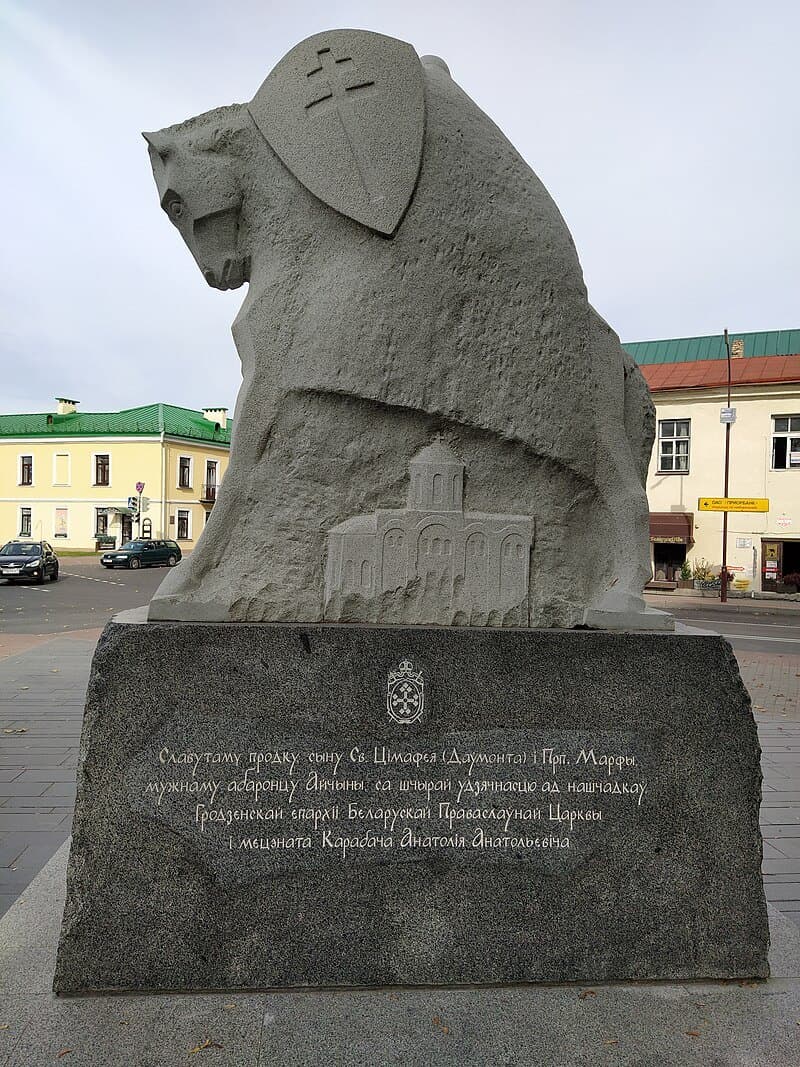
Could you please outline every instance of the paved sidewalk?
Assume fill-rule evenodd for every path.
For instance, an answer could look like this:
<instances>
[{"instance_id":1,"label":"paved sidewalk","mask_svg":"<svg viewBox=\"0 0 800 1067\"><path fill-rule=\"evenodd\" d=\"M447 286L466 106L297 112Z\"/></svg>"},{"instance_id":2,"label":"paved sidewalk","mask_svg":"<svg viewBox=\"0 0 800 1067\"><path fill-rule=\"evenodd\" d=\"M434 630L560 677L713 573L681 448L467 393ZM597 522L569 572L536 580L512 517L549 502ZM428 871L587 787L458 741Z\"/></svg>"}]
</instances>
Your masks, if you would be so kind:
<instances>
[{"instance_id":1,"label":"paved sidewalk","mask_svg":"<svg viewBox=\"0 0 800 1067\"><path fill-rule=\"evenodd\" d=\"M69 835L75 796L75 775L86 685L91 658L100 630L88 630L53 636L0 635L0 914L4 913Z\"/></svg>"},{"instance_id":2,"label":"paved sidewalk","mask_svg":"<svg viewBox=\"0 0 800 1067\"><path fill-rule=\"evenodd\" d=\"M91 657L100 631L96 629L53 635L0 635L0 915L7 909L69 835L75 791L74 781L85 692ZM739 652L738 659L743 678L751 694L763 749L764 790L761 819L764 838L764 874L767 898L800 925L800 656L757 652Z\"/></svg>"}]
</instances>

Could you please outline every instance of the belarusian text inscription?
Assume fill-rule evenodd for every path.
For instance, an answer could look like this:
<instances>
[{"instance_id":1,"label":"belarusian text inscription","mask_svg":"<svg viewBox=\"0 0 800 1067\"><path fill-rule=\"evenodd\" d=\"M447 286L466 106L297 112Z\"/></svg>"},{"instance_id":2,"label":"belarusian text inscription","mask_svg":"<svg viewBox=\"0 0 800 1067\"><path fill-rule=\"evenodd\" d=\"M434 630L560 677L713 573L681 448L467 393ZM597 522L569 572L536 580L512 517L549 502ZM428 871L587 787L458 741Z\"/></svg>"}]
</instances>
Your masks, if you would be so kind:
<instances>
[{"instance_id":1,"label":"belarusian text inscription","mask_svg":"<svg viewBox=\"0 0 800 1067\"><path fill-rule=\"evenodd\" d=\"M479 859L512 860L578 862L602 848L604 836L632 828L649 799L648 769L623 735L589 739L575 731L544 739L530 731L460 733L429 744L404 739L337 743L299 737L262 739L260 745L213 745L222 734L219 722L178 730L142 751L127 772L126 789L132 811L160 822L192 844L219 874L236 870L243 876L266 870L281 871L363 862L418 862L440 857L455 862Z\"/></svg>"}]
</instances>

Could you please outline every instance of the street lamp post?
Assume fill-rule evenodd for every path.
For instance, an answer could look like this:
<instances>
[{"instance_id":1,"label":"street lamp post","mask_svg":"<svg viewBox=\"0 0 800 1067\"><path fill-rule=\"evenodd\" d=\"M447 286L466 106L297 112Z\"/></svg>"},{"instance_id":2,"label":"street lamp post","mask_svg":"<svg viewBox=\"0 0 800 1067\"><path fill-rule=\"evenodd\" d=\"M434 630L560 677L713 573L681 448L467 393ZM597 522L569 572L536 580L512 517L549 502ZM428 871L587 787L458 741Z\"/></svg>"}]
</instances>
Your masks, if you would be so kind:
<instances>
[{"instance_id":1,"label":"street lamp post","mask_svg":"<svg viewBox=\"0 0 800 1067\"><path fill-rule=\"evenodd\" d=\"M721 414L721 420L725 422L724 495L727 501L729 490L730 436L732 422L735 415L731 406L731 351L727 327L724 331L724 339L727 357L727 406ZM728 513L726 509L723 513L722 549L722 563L720 579L720 601L726 604L728 591L727 552Z\"/></svg>"},{"instance_id":2,"label":"street lamp post","mask_svg":"<svg viewBox=\"0 0 800 1067\"><path fill-rule=\"evenodd\" d=\"M141 535L142 525L142 496L145 486L145 482L138 481L136 484L136 489L138 496L137 525L139 534Z\"/></svg>"}]
</instances>

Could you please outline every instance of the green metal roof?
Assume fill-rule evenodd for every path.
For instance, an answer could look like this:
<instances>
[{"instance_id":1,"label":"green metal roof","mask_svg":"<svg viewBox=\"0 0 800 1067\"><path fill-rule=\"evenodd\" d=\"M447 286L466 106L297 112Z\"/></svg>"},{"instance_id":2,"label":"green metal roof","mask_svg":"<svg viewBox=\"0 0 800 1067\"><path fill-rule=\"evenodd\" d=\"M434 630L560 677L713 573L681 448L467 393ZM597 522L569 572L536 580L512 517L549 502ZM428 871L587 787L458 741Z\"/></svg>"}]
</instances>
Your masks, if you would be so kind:
<instances>
[{"instance_id":1,"label":"green metal roof","mask_svg":"<svg viewBox=\"0 0 800 1067\"><path fill-rule=\"evenodd\" d=\"M624 343L623 346L639 365L688 362L725 359L726 355L723 334L685 338ZM744 357L773 356L786 356L800 353L800 329L746 333L729 333L730 342L740 339L744 341Z\"/></svg>"},{"instance_id":2,"label":"green metal roof","mask_svg":"<svg viewBox=\"0 0 800 1067\"><path fill-rule=\"evenodd\" d=\"M27 437L92 436L101 437L123 435L146 435L159 436L162 432L171 436L230 445L230 428L215 430L215 425L200 412L168 404L153 404L114 412L97 413L79 412L63 415L48 413L0 415L0 437Z\"/></svg>"}]
</instances>

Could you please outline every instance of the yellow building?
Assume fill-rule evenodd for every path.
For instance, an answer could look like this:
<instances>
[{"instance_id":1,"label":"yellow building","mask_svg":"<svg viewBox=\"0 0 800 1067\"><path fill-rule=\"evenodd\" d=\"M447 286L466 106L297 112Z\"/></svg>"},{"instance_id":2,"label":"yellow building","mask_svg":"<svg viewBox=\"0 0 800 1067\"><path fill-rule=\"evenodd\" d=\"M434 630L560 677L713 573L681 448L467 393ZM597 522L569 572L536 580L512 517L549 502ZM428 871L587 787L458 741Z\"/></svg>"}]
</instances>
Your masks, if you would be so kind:
<instances>
[{"instance_id":1,"label":"yellow building","mask_svg":"<svg viewBox=\"0 0 800 1067\"><path fill-rule=\"evenodd\" d=\"M134 536L177 539L184 551L192 548L207 521L228 463L230 440L226 408L209 408L199 412L167 404L155 404L116 412L84 413L77 411L78 402L59 397L54 413L0 415L0 543L21 536L50 541L55 549L94 550L98 543L119 545Z\"/></svg>"},{"instance_id":2,"label":"yellow building","mask_svg":"<svg viewBox=\"0 0 800 1067\"><path fill-rule=\"evenodd\" d=\"M740 588L787 593L784 576L800 573L800 330L731 334L731 407L736 408L730 436L729 496L768 498L770 511L764 513L729 513L727 560ZM691 564L705 558L718 573L722 557L722 512L699 512L698 498L723 496L725 433L720 410L727 406L727 358L722 335L626 344L648 381L657 411L657 434L648 477L654 578L676 581L684 558Z\"/></svg>"}]
</instances>

